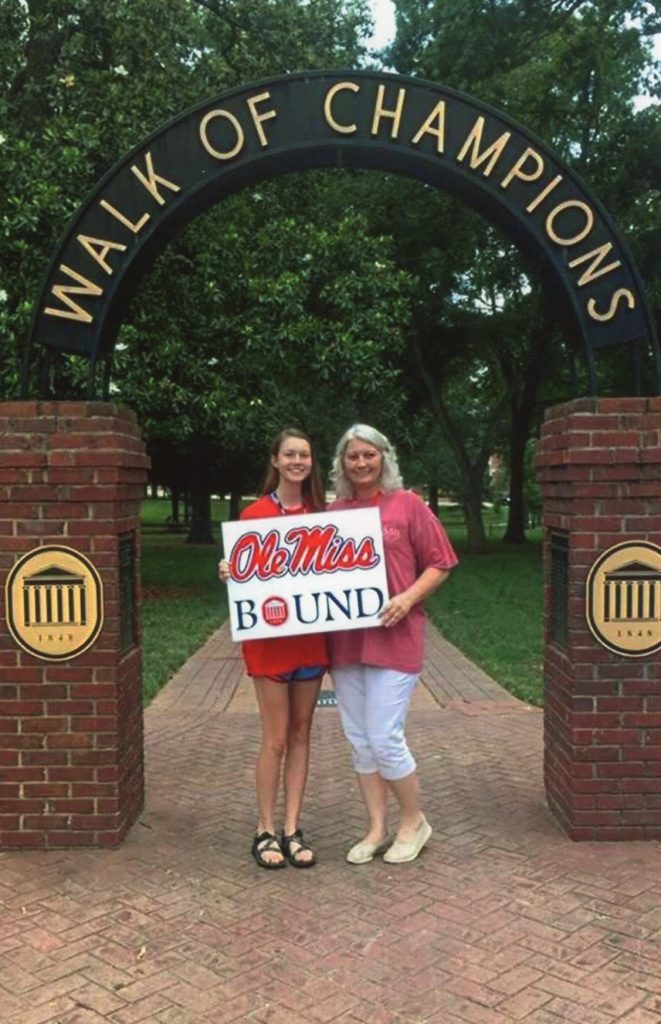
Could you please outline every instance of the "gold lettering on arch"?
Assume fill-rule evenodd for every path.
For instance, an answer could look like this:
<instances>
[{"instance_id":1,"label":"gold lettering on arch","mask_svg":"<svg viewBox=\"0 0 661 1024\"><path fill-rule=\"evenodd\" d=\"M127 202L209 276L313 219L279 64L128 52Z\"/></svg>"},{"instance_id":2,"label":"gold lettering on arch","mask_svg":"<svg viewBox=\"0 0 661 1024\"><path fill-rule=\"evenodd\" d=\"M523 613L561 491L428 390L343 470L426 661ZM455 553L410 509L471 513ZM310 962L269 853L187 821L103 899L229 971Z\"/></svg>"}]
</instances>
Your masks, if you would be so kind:
<instances>
[{"instance_id":1,"label":"gold lettering on arch","mask_svg":"<svg viewBox=\"0 0 661 1024\"><path fill-rule=\"evenodd\" d=\"M272 95L267 91L248 98L247 102L258 137L262 147L268 146L268 140L261 123L277 117L277 112L273 109L261 112L257 111L257 104L270 99Z\"/></svg>"},{"instance_id":2,"label":"gold lettering on arch","mask_svg":"<svg viewBox=\"0 0 661 1024\"><path fill-rule=\"evenodd\" d=\"M621 261L618 259L606 266L601 266L602 263L612 250L613 246L611 242L607 242L595 249L571 260L568 265L571 269L591 259L592 261L589 266L582 274L578 281L578 286L582 287L603 275L607 274L621 266Z\"/></svg>"},{"instance_id":3,"label":"gold lettering on arch","mask_svg":"<svg viewBox=\"0 0 661 1024\"><path fill-rule=\"evenodd\" d=\"M583 240L590 232L594 224L594 215L592 210L583 200L572 199L560 203L555 207L551 211L547 216L545 225L548 236L557 244L563 246L569 246L574 245ZM571 237L563 238L555 231L554 224L555 219L563 210L574 208L579 210L585 214L586 222L584 227L575 235Z\"/></svg>"},{"instance_id":4,"label":"gold lettering on arch","mask_svg":"<svg viewBox=\"0 0 661 1024\"><path fill-rule=\"evenodd\" d=\"M417 145L425 134L430 134L436 137L437 141L437 151L439 154L444 152L445 138L445 118L446 104L444 100L440 100L435 106L411 140L413 145Z\"/></svg>"},{"instance_id":5,"label":"gold lettering on arch","mask_svg":"<svg viewBox=\"0 0 661 1024\"><path fill-rule=\"evenodd\" d=\"M49 307L45 308L44 313L51 316L65 318L84 323L89 323L93 322L93 316L73 299L72 295L83 295L91 297L100 297L103 293L103 289L74 270L64 264L60 264L59 270L78 283L78 287L74 285L56 284L52 286L51 292L56 299L64 304L68 309Z\"/></svg>"},{"instance_id":6,"label":"gold lettering on arch","mask_svg":"<svg viewBox=\"0 0 661 1024\"><path fill-rule=\"evenodd\" d=\"M392 140L398 137L402 112L406 94L405 88L399 87L395 109L390 110L384 107L385 88L385 84L380 84L377 91L377 98L375 104L371 129L371 133L374 137L378 134L381 118L388 118L392 119L390 135Z\"/></svg>"},{"instance_id":7,"label":"gold lettering on arch","mask_svg":"<svg viewBox=\"0 0 661 1024\"><path fill-rule=\"evenodd\" d=\"M526 207L526 212L530 213L534 211L553 190L560 184L563 179L563 175L556 175Z\"/></svg>"},{"instance_id":8,"label":"gold lettering on arch","mask_svg":"<svg viewBox=\"0 0 661 1024\"><path fill-rule=\"evenodd\" d=\"M615 291L611 297L608 309L604 312L598 312L595 300L592 298L588 301L587 306L588 313L591 319L601 322L605 322L611 320L615 315L621 300L625 301L628 309L634 309L637 303L634 294L628 289L620 288Z\"/></svg>"},{"instance_id":9,"label":"gold lettering on arch","mask_svg":"<svg viewBox=\"0 0 661 1024\"><path fill-rule=\"evenodd\" d=\"M219 160L228 160L234 157L242 150L245 140L244 132L238 119L231 112L221 108L208 112L201 121L199 131L202 144L209 154ZM207 130L210 123L217 118L225 118L232 126L236 134L236 143L232 148L226 151L221 151L213 147L207 136Z\"/></svg>"},{"instance_id":10,"label":"gold lettering on arch","mask_svg":"<svg viewBox=\"0 0 661 1024\"><path fill-rule=\"evenodd\" d=\"M522 181L531 182L537 180L543 173L545 165L543 158L538 152L529 146L522 154L502 180L501 184L501 188L506 189L515 178ZM534 165L530 171L525 171L524 167L530 159Z\"/></svg>"},{"instance_id":11,"label":"gold lettering on arch","mask_svg":"<svg viewBox=\"0 0 661 1024\"><path fill-rule=\"evenodd\" d=\"M485 119L481 114L477 119L456 159L461 163L470 151L470 169L476 169L486 162L486 166L482 173L486 178L490 175L501 156L511 137L511 132L507 131L503 133L487 148L481 153L482 136L485 125Z\"/></svg>"},{"instance_id":12,"label":"gold lettering on arch","mask_svg":"<svg viewBox=\"0 0 661 1024\"><path fill-rule=\"evenodd\" d=\"M101 199L99 205L135 234L138 234L139 232L150 219L150 214L144 213L140 219L135 222L131 222L122 212L118 210L106 200Z\"/></svg>"},{"instance_id":13,"label":"gold lettering on arch","mask_svg":"<svg viewBox=\"0 0 661 1024\"><path fill-rule=\"evenodd\" d=\"M113 268L107 261L108 253L114 250L122 252L126 250L127 246L123 244L104 239L100 239L86 235L78 234L77 240L108 275L114 273Z\"/></svg>"},{"instance_id":14,"label":"gold lettering on arch","mask_svg":"<svg viewBox=\"0 0 661 1024\"><path fill-rule=\"evenodd\" d=\"M346 125L340 124L336 119L333 113L332 104L337 93L346 90L356 93L360 91L360 86L353 82L349 81L343 81L336 84L329 89L324 100L324 116L326 121L333 130L342 134L350 134L358 131L358 126L354 123Z\"/></svg>"},{"instance_id":15,"label":"gold lettering on arch","mask_svg":"<svg viewBox=\"0 0 661 1024\"><path fill-rule=\"evenodd\" d=\"M181 187L175 183L158 175L154 170L151 152L147 151L145 155L145 160L147 173L146 174L135 164L131 166L131 171L152 196L159 205L164 205L166 200L159 191L158 186L159 184L175 193L181 191Z\"/></svg>"}]
</instances>

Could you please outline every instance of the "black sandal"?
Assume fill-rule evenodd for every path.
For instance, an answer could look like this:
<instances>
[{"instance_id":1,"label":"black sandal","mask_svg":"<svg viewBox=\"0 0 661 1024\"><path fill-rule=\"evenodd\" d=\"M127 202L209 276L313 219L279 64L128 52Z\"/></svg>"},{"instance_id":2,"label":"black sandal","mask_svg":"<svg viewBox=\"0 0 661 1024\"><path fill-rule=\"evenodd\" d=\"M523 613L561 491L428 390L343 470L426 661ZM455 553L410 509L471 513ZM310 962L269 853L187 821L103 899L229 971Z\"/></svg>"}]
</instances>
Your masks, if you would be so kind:
<instances>
[{"instance_id":1,"label":"black sandal","mask_svg":"<svg viewBox=\"0 0 661 1024\"><path fill-rule=\"evenodd\" d=\"M304 851L312 851L312 848L304 841L302 831L299 827L295 832L289 835L282 833L280 845L283 853L291 865L297 868L307 868L316 864L316 858L314 855L309 859L300 859L300 854ZM298 849L292 850L291 843L297 844Z\"/></svg>"},{"instance_id":2,"label":"black sandal","mask_svg":"<svg viewBox=\"0 0 661 1024\"><path fill-rule=\"evenodd\" d=\"M284 852L278 839L275 834L265 831L255 835L251 849L252 854L259 866L268 869L277 869L284 868L287 863ZM282 854L282 860L277 861L267 860L263 855L270 852Z\"/></svg>"}]
</instances>

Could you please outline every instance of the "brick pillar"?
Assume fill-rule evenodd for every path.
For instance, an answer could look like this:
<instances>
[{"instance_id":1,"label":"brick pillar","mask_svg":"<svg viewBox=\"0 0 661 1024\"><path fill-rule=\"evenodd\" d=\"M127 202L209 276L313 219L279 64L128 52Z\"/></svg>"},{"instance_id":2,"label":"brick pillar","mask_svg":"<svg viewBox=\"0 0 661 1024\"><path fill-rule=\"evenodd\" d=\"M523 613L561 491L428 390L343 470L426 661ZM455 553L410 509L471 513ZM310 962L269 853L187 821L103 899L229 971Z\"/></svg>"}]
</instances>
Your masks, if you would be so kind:
<instances>
[{"instance_id":1,"label":"brick pillar","mask_svg":"<svg viewBox=\"0 0 661 1024\"><path fill-rule=\"evenodd\" d=\"M0 643L0 849L118 845L143 807L143 751L140 635L137 620L139 608L139 510L144 491L148 463L135 414L114 404L95 402L0 402L0 577L2 601ZM9 631L5 583L20 559L33 549L54 544L81 553L96 569L104 590L103 625L97 637L82 654L55 662L28 652ZM133 621L127 621L133 597Z\"/></svg>"},{"instance_id":2,"label":"brick pillar","mask_svg":"<svg viewBox=\"0 0 661 1024\"><path fill-rule=\"evenodd\" d=\"M620 398L612 399L580 399L548 410L536 459L543 500L545 583L544 643L544 688L545 783L549 809L573 840L612 840L661 838L661 653L634 657L609 650L590 632L586 615L586 582L593 563L608 549L625 541L661 542L661 398Z\"/></svg>"}]
</instances>

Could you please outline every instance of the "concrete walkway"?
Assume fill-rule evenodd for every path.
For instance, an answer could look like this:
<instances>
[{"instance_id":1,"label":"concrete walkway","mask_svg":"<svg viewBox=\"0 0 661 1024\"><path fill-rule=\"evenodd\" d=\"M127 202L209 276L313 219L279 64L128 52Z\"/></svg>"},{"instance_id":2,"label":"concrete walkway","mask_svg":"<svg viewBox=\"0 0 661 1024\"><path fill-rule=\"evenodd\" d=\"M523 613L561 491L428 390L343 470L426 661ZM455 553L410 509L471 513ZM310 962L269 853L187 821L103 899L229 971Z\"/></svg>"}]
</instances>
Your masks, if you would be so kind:
<instances>
[{"instance_id":1,"label":"concrete walkway","mask_svg":"<svg viewBox=\"0 0 661 1024\"><path fill-rule=\"evenodd\" d=\"M303 826L318 852L319 866L309 871L258 869L248 852L254 821L253 766L259 734L253 696L224 627L189 661L146 712L147 806L120 851L0 854L0 1024L247 1024L513 1024L520 1021L542 1024L658 1024L661 1020L661 851L657 842L614 845L571 844L546 815L542 781L542 715L512 698L435 633L410 717L408 735L418 761L434 836L418 861L397 867L378 861L356 869L344 864L344 851L361 832L362 815L336 708L321 706L315 716L312 770Z\"/></svg>"}]
</instances>

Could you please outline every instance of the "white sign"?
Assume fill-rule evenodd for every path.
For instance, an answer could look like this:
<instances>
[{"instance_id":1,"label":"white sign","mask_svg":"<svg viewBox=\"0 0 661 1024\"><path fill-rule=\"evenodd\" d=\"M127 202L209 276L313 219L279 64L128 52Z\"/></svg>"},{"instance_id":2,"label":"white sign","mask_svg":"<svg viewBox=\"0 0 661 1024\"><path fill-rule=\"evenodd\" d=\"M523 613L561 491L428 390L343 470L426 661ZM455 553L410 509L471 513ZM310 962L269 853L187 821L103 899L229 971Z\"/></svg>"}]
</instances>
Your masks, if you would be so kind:
<instances>
[{"instance_id":1,"label":"white sign","mask_svg":"<svg viewBox=\"0 0 661 1024\"><path fill-rule=\"evenodd\" d=\"M228 584L231 632L234 640L252 639L380 626L378 615L388 600L381 522L378 508L362 509L230 522L222 524L225 557L230 561L232 577Z\"/></svg>"}]
</instances>

